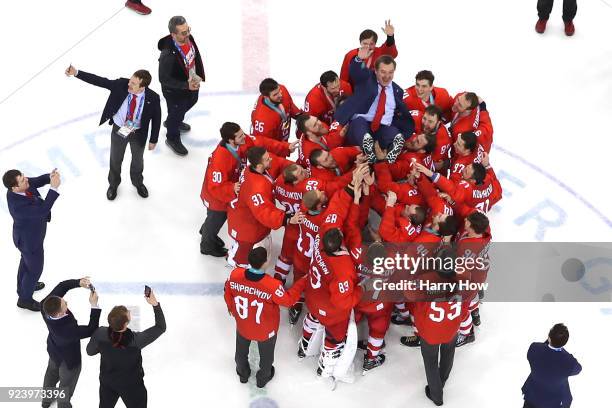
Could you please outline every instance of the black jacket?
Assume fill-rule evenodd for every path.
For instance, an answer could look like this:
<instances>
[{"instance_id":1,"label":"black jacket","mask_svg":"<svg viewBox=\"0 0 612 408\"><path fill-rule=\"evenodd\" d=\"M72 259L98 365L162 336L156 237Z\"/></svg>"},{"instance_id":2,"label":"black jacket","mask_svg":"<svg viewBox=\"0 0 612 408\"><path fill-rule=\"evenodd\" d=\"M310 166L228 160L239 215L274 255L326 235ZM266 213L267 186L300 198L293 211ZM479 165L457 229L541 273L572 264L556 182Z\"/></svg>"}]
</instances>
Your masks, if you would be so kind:
<instances>
[{"instance_id":1,"label":"black jacket","mask_svg":"<svg viewBox=\"0 0 612 408\"><path fill-rule=\"evenodd\" d=\"M180 94L183 93L197 92L188 90L188 83L189 75L182 57L174 44L172 37L169 35L158 40L158 48L161 52L159 59L159 80L162 86L162 93ZM201 77L203 82L205 81L205 73L202 58L199 49L192 36L189 37L195 49L196 54L195 59L195 70L197 75Z\"/></svg>"},{"instance_id":2,"label":"black jacket","mask_svg":"<svg viewBox=\"0 0 612 408\"><path fill-rule=\"evenodd\" d=\"M133 332L129 329L121 333L114 332L108 327L99 327L91 337L86 349L88 355L92 356L101 353L100 366L100 382L118 388L123 388L143 382L144 372L142 366L142 359L141 350L154 341L166 330L166 324L163 312L159 304L153 308L155 316L155 325L142 332Z\"/></svg>"},{"instance_id":3,"label":"black jacket","mask_svg":"<svg viewBox=\"0 0 612 408\"><path fill-rule=\"evenodd\" d=\"M124 101L128 96L128 79L122 78L112 80L79 70L76 77L90 84L107 89L111 91L103 111L100 121L100 125L107 121L112 125L113 123L112 118L119 109ZM135 132L141 145L145 145L149 131L149 123L152 123L150 143L157 143L161 124L161 112L160 99L158 94L149 88L145 88L145 101L142 109L140 129Z\"/></svg>"},{"instance_id":4,"label":"black jacket","mask_svg":"<svg viewBox=\"0 0 612 408\"><path fill-rule=\"evenodd\" d=\"M101 310L92 308L91 310L89 324L86 326L79 326L73 314L68 310L68 315L57 320L53 320L43 311L41 311L49 332L47 339L47 348L50 358L59 365L64 361L69 369L71 369L81 364L81 353L80 340L91 336L99 325L99 321ZM74 280L66 280L57 285L46 298L41 301L41 305L50 296L64 297L69 290L79 287L80 281L76 279Z\"/></svg>"}]
</instances>

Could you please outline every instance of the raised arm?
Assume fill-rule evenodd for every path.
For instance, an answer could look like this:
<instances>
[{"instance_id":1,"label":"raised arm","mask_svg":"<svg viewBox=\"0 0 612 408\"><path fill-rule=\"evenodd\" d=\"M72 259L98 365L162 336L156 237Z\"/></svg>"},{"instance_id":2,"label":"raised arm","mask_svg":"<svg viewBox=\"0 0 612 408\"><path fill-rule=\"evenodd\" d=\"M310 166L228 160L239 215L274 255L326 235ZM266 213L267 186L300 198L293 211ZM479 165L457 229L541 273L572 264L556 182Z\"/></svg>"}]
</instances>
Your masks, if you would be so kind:
<instances>
[{"instance_id":1,"label":"raised arm","mask_svg":"<svg viewBox=\"0 0 612 408\"><path fill-rule=\"evenodd\" d=\"M155 317L155 325L142 332L134 333L136 346L141 349L152 343L154 341L166 331L166 321L161 306L157 301L152 290L150 295L147 299L147 302L153 306Z\"/></svg>"}]
</instances>

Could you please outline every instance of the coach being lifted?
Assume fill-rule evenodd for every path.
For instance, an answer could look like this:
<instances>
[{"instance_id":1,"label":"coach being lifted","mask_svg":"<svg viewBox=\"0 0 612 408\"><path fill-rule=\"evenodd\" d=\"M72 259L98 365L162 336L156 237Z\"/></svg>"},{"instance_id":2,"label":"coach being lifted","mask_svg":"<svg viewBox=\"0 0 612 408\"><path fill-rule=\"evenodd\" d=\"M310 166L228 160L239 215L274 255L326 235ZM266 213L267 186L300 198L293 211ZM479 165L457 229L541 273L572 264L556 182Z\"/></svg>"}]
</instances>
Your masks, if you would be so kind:
<instances>
[{"instance_id":1,"label":"coach being lifted","mask_svg":"<svg viewBox=\"0 0 612 408\"><path fill-rule=\"evenodd\" d=\"M405 138L410 137L414 131L414 122L408 109L402 100L403 96L403 89L393 81L396 64L395 60L386 54L376 59L374 72L367 68L363 61L367 59L372 52L366 47L362 47L355 58L350 63L349 71L351 79L354 84L354 94L343 104L337 108L335 119L342 125L350 124L347 136L347 144L361 146L371 164L376 160L373 148L374 141L378 141L382 148L388 150L387 160L391 163L395 161L402 150Z\"/></svg>"}]
</instances>

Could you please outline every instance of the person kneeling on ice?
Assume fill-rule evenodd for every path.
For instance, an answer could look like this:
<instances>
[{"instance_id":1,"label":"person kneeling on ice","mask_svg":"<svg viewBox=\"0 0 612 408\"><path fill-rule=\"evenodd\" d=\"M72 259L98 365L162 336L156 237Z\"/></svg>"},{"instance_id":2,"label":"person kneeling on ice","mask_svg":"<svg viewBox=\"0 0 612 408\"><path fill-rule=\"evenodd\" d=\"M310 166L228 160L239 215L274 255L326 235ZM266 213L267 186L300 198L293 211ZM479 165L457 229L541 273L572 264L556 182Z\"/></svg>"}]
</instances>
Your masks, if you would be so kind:
<instances>
[{"instance_id":1,"label":"person kneeling on ice","mask_svg":"<svg viewBox=\"0 0 612 408\"><path fill-rule=\"evenodd\" d=\"M249 268L239 267L233 270L225 284L224 296L229 312L236 320L236 349L235 353L236 371L242 383L247 383L251 372L248 360L249 348L252 340L257 342L260 356L259 370L256 375L257 387L262 388L274 377L274 351L280 319L279 305L286 307L292 306L299 300L300 296L306 285L306 277L301 278L286 292L281 282L265 273L268 253L264 247L258 247L251 250L248 255Z\"/></svg>"}]
</instances>

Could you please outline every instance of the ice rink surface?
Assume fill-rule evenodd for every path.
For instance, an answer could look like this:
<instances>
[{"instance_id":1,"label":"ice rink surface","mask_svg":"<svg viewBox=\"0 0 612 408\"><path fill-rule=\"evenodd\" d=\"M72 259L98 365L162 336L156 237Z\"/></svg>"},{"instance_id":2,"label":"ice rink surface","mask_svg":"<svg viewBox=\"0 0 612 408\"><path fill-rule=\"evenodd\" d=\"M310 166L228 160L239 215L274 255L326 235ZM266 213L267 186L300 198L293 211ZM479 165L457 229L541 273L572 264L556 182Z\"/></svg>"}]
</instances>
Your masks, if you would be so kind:
<instances>
[{"instance_id":1,"label":"ice rink surface","mask_svg":"<svg viewBox=\"0 0 612 408\"><path fill-rule=\"evenodd\" d=\"M395 82L407 89L419 69L431 69L436 76L435 84L451 91L473 90L486 100L495 130L491 161L504 188L504 198L491 215L494 241L609 241L612 226L608 176L611 142L608 124L612 110L612 5L602 0L580 0L574 38L564 36L558 0L544 35L535 34L535 1L432 0L384 2L331 2L233 1L217 2L148 0L153 13L145 18L122 8L121 1L4 2L0 7L5 45L0 72L0 116L4 128L0 140L0 170L16 167L33 177L57 167L64 176L45 243L45 290L34 297L40 299L61 280L89 275L99 291L103 325L110 308L118 303L139 308L133 326L144 329L153 322L153 313L140 295L145 281L155 289L166 315L168 331L143 353L150 407L370 407L433 407L423 393L425 378L420 352L398 344L405 330L393 326L387 334L386 365L332 392L315 374L316 360L297 361L295 354L300 328L289 328L284 310L276 350L276 378L263 390L240 384L233 368L234 326L220 294L229 270L224 261L200 255L198 230L206 215L199 194L207 157L219 138L218 129L223 121L235 121L248 131L257 83L267 75L286 85L298 106L324 70L339 70L344 53L357 46L359 33L366 28L376 29L384 41L380 28L388 17L394 23L399 54ZM543 341L552 324L564 321L572 333L567 348L584 365L583 373L571 380L575 408L610 406L605 390L612 354L606 345L612 334L612 310L609 303L485 303L476 342L457 350L453 371L445 389L445 407L522 407L520 388L529 371L525 353L531 341ZM145 181L151 196L143 201L129 182L127 153L118 198L110 203L106 198L110 127L96 125L108 93L62 74L68 64L109 78L126 77L141 67L153 73L152 89L162 93L157 78L157 40L167 34L167 19L176 14L185 15L203 55L206 75L199 102L186 118L194 130L183 139L190 152L182 159L163 145L164 129L155 152L145 152ZM4 322L0 340L0 386L39 386L46 366L45 326L39 314L16 309L15 279L19 254L12 244L10 219L4 194L0 200L0 293ZM98 359L84 355L83 367L73 402L74 407L97 407ZM88 319L87 291L76 289L66 296L71 309L82 323ZM587 272L585 279L604 283L605 276ZM274 256L279 251L280 235L274 233Z\"/></svg>"}]
</instances>

